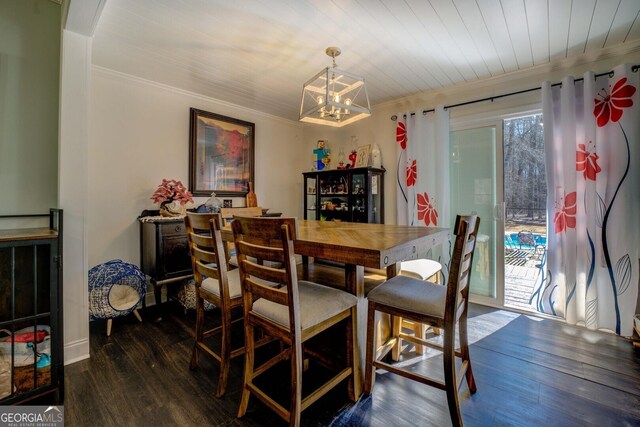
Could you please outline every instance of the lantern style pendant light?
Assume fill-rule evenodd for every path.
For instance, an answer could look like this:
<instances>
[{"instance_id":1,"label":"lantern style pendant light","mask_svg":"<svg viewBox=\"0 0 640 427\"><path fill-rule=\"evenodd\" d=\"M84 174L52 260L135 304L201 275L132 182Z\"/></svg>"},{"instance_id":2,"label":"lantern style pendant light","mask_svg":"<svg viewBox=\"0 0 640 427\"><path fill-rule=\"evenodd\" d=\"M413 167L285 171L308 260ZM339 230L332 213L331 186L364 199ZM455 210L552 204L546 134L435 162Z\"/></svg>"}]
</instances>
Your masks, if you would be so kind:
<instances>
[{"instance_id":1,"label":"lantern style pendant light","mask_svg":"<svg viewBox=\"0 0 640 427\"><path fill-rule=\"evenodd\" d=\"M325 52L332 58L332 66L325 68L304 84L300 110L300 121L338 127L346 125L371 115L371 110L364 77L360 76L338 69L335 59L342 52L336 47L328 47Z\"/></svg>"}]
</instances>

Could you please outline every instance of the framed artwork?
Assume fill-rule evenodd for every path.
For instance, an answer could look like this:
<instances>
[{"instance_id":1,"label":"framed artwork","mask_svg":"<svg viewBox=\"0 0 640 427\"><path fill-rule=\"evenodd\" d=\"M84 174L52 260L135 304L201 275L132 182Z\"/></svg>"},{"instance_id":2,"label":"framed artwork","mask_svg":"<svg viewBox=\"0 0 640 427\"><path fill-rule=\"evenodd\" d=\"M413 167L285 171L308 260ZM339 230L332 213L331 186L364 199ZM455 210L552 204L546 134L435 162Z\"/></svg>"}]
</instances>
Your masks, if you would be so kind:
<instances>
[{"instance_id":1,"label":"framed artwork","mask_svg":"<svg viewBox=\"0 0 640 427\"><path fill-rule=\"evenodd\" d=\"M213 191L219 196L244 197L249 191L249 183L254 181L254 150L255 124L193 108L190 108L189 182L189 188L194 196L210 196Z\"/></svg>"},{"instance_id":2,"label":"framed artwork","mask_svg":"<svg viewBox=\"0 0 640 427\"><path fill-rule=\"evenodd\" d=\"M355 167L367 167L369 162L369 156L371 148L371 145L364 145L357 148L357 155L356 160Z\"/></svg>"}]
</instances>

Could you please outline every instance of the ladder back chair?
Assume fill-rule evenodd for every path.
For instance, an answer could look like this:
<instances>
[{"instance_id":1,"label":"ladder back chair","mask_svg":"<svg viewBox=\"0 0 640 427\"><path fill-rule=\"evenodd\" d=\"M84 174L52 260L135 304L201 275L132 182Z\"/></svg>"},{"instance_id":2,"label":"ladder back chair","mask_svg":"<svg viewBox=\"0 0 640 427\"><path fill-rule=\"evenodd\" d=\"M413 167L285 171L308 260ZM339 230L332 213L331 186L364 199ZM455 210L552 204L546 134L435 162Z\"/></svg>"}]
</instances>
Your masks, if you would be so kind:
<instances>
[{"instance_id":1,"label":"ladder back chair","mask_svg":"<svg viewBox=\"0 0 640 427\"><path fill-rule=\"evenodd\" d=\"M296 236L296 218L261 218L235 217L231 224L238 258L244 298L245 338L246 355L242 394L237 417L245 416L250 395L254 395L292 426L299 426L301 412L344 380L348 378L348 393L351 400L356 400L360 383L356 339L357 333L356 314L357 298L349 293L307 281L298 281L294 251L294 240ZM303 398L302 393L303 371L303 346L308 340L340 322L344 322L346 337L345 366L340 366L329 380ZM256 378L285 359L290 361L291 383L288 409L278 403L254 382ZM254 367L254 331L255 327L282 342L284 350L258 367ZM265 287L257 279L283 284L279 289ZM264 259L266 264L259 264L256 259ZM270 261L275 267L267 265L266 261Z\"/></svg>"},{"instance_id":2,"label":"ladder back chair","mask_svg":"<svg viewBox=\"0 0 640 427\"><path fill-rule=\"evenodd\" d=\"M196 313L195 340L189 369L194 369L198 366L199 351L203 351L219 362L220 366L219 378L215 397L222 397L226 390L229 369L230 359L244 353L244 347L231 350L231 325L235 322L242 319L241 315L232 321L232 310L243 305L239 272L237 269L229 270L227 246L222 240L221 231L222 218L219 213L203 214L188 212L185 220L195 282L196 290ZM220 311L221 324L204 332L205 311L204 306L205 300L215 305ZM215 334L221 334L221 348L219 354L205 343L204 339Z\"/></svg>"},{"instance_id":3,"label":"ladder back chair","mask_svg":"<svg viewBox=\"0 0 640 427\"><path fill-rule=\"evenodd\" d=\"M388 280L370 292L368 298L367 347L365 376L365 393L371 393L375 380L375 367L383 368L390 372L446 391L447 399L452 422L455 427L463 425L458 399L458 390L464 376L471 394L476 392L476 386L473 375L469 353L467 327L467 315L469 284L471 268L480 218L474 215L468 216L458 216L454 228L455 244L452 256L449 280L446 286L441 286L413 278L399 275ZM382 360L399 338L412 342L440 350L443 354L444 382L395 366ZM378 349L374 349L374 324L376 311L406 318L415 322L426 323L440 328L443 333L443 346L394 330L389 340ZM456 322L459 328L460 349L455 349L455 338ZM456 372L455 356L462 358L461 368Z\"/></svg>"}]
</instances>

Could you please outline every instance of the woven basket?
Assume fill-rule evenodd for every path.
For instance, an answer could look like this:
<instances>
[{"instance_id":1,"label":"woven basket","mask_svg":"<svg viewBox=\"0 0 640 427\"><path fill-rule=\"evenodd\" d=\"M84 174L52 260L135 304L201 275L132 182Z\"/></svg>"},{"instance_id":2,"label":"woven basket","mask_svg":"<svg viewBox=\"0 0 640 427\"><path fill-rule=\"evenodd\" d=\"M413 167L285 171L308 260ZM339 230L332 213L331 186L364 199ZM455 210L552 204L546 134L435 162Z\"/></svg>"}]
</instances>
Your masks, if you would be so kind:
<instances>
[{"instance_id":1,"label":"woven basket","mask_svg":"<svg viewBox=\"0 0 640 427\"><path fill-rule=\"evenodd\" d=\"M98 265L89 270L89 304L90 320L103 319L109 319L127 315L132 312L139 303L145 298L147 282L145 275L137 266L118 260L113 260L102 264ZM122 287L131 288L132 299L127 295L123 295Z\"/></svg>"},{"instance_id":2,"label":"woven basket","mask_svg":"<svg viewBox=\"0 0 640 427\"><path fill-rule=\"evenodd\" d=\"M196 308L196 298L195 283L193 279L187 283L180 288L178 292L176 297L178 301L182 306L185 310L194 309ZM214 309L215 305L205 300L204 305L205 310L209 311Z\"/></svg>"}]
</instances>

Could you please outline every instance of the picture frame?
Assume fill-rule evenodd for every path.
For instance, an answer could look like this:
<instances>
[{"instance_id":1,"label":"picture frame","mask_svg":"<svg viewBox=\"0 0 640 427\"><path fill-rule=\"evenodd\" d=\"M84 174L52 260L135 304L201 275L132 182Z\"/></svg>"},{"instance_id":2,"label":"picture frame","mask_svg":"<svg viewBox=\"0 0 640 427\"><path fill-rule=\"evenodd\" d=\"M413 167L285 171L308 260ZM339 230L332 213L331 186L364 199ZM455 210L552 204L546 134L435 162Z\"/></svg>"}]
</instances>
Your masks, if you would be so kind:
<instances>
[{"instance_id":1,"label":"picture frame","mask_svg":"<svg viewBox=\"0 0 640 427\"><path fill-rule=\"evenodd\" d=\"M249 183L254 181L254 160L255 124L245 121L197 109L190 108L189 155L189 188L194 196L204 196L209 197L213 191L217 196L238 197L244 197L249 191Z\"/></svg>"},{"instance_id":2,"label":"picture frame","mask_svg":"<svg viewBox=\"0 0 640 427\"><path fill-rule=\"evenodd\" d=\"M368 145L363 145L358 147L357 150L357 154L355 166L356 168L361 167L367 167L369 164L369 157L371 149L371 145L370 144Z\"/></svg>"}]
</instances>

